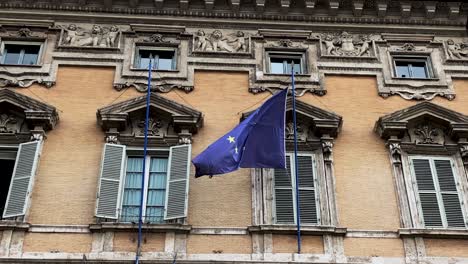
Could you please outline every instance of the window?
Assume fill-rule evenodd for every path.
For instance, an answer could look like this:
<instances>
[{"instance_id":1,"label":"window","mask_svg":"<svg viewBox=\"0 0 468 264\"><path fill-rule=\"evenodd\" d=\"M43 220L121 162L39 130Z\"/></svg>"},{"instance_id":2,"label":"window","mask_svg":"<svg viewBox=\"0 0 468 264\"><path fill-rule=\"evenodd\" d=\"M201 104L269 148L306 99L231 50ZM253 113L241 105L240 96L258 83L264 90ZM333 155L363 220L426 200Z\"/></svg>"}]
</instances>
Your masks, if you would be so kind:
<instances>
[{"instance_id":1,"label":"window","mask_svg":"<svg viewBox=\"0 0 468 264\"><path fill-rule=\"evenodd\" d=\"M428 58L418 58L398 57L394 57L394 64L396 77L401 78L425 79L431 78L431 75Z\"/></svg>"},{"instance_id":2,"label":"window","mask_svg":"<svg viewBox=\"0 0 468 264\"><path fill-rule=\"evenodd\" d=\"M133 153L139 153L143 151L131 149L127 150L127 146L115 144L105 144L101 168L100 183L96 211L96 216L103 219L111 219L126 223L131 222L138 222L141 192L143 191L144 223L163 223L168 220L181 219L187 217L188 189L190 167L191 145L179 145L171 147L166 150L150 150L152 154L146 157L146 166L143 170L143 157L139 155L133 155ZM144 175L145 185L142 191L141 184L142 175Z\"/></svg>"},{"instance_id":3,"label":"window","mask_svg":"<svg viewBox=\"0 0 468 264\"><path fill-rule=\"evenodd\" d=\"M302 74L305 72L304 67L304 54L298 53L278 53L268 52L268 65L269 73L276 74L291 74L291 70L294 66L294 74Z\"/></svg>"},{"instance_id":4,"label":"window","mask_svg":"<svg viewBox=\"0 0 468 264\"><path fill-rule=\"evenodd\" d=\"M153 59L152 64L152 69L157 70L176 70L176 61L175 50L171 49L159 49L143 48L137 47L137 53L135 59L135 64L136 68L143 69L148 69L150 59Z\"/></svg>"},{"instance_id":5,"label":"window","mask_svg":"<svg viewBox=\"0 0 468 264\"><path fill-rule=\"evenodd\" d=\"M4 218L11 218L20 216L24 216L29 203L30 194L38 162L41 145L41 141L35 141L19 144L18 151L12 149L0 151L0 182L0 208Z\"/></svg>"},{"instance_id":6,"label":"window","mask_svg":"<svg viewBox=\"0 0 468 264\"><path fill-rule=\"evenodd\" d=\"M315 180L316 170L314 156L303 154L298 155L298 184L295 180L295 163L293 154L288 154L286 159L287 169L274 169L274 187L275 207L274 205L276 224L292 224L297 223L296 214L296 197L295 192L297 184L299 188L300 217L301 223L308 224L317 224L320 222L317 207L316 178Z\"/></svg>"},{"instance_id":7,"label":"window","mask_svg":"<svg viewBox=\"0 0 468 264\"><path fill-rule=\"evenodd\" d=\"M426 227L461 228L466 228L466 224L459 196L458 184L457 183L458 179L454 169L454 165L451 159L439 157L410 157L412 173L417 185L417 194L419 199L418 203L419 209L422 214L423 222Z\"/></svg>"},{"instance_id":8,"label":"window","mask_svg":"<svg viewBox=\"0 0 468 264\"><path fill-rule=\"evenodd\" d=\"M141 183L142 175L144 175L145 183L143 204L144 212L143 211L144 222L156 223L160 223L164 222L164 211L166 192L167 175L168 157L156 157L146 156L146 164L150 164L145 169L143 174L143 157L130 156L127 160L127 166L126 171L121 214L120 218L122 222L138 222L139 212L139 207L141 196Z\"/></svg>"},{"instance_id":9,"label":"window","mask_svg":"<svg viewBox=\"0 0 468 264\"><path fill-rule=\"evenodd\" d=\"M39 56L41 48L41 43L33 44L34 43L28 44L24 44L8 43L8 42L4 44L3 48L2 57L2 61L1 59L2 64L23 65L37 65L39 60Z\"/></svg>"}]
</instances>

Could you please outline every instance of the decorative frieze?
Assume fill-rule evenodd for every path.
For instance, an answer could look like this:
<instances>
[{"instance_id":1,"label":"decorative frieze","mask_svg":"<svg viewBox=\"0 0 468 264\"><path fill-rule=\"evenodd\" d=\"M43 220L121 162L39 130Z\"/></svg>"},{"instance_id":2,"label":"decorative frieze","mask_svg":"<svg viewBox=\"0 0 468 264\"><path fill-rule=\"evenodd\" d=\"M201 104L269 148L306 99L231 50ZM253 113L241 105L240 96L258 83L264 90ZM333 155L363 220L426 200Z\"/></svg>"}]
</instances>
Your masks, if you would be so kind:
<instances>
[{"instance_id":1,"label":"decorative frieze","mask_svg":"<svg viewBox=\"0 0 468 264\"><path fill-rule=\"evenodd\" d=\"M468 60L468 43L466 42L454 43L456 42L452 39L448 39L446 42L447 48L446 48L448 55L450 59Z\"/></svg>"},{"instance_id":2,"label":"decorative frieze","mask_svg":"<svg viewBox=\"0 0 468 264\"><path fill-rule=\"evenodd\" d=\"M322 55L331 56L344 56L365 57L376 56L372 49L371 35L353 35L346 32L338 33L326 33L319 35L321 46Z\"/></svg>"},{"instance_id":3,"label":"decorative frieze","mask_svg":"<svg viewBox=\"0 0 468 264\"><path fill-rule=\"evenodd\" d=\"M250 40L243 31L239 31L231 33L228 33L217 29L207 34L204 30L200 29L195 33L194 38L194 43L193 45L194 51L209 52L228 52L230 53L247 52L250 45Z\"/></svg>"},{"instance_id":4,"label":"decorative frieze","mask_svg":"<svg viewBox=\"0 0 468 264\"><path fill-rule=\"evenodd\" d=\"M66 26L61 25L57 26L62 29L60 34L59 45L61 47L81 47L104 48L118 48L120 40L121 32L117 26L113 25L109 26L93 25L90 27L84 24L83 27L79 27L75 24L70 24Z\"/></svg>"},{"instance_id":5,"label":"decorative frieze","mask_svg":"<svg viewBox=\"0 0 468 264\"><path fill-rule=\"evenodd\" d=\"M13 115L5 112L0 114L0 134L3 133L14 133L18 132L17 122L17 118Z\"/></svg>"}]
</instances>

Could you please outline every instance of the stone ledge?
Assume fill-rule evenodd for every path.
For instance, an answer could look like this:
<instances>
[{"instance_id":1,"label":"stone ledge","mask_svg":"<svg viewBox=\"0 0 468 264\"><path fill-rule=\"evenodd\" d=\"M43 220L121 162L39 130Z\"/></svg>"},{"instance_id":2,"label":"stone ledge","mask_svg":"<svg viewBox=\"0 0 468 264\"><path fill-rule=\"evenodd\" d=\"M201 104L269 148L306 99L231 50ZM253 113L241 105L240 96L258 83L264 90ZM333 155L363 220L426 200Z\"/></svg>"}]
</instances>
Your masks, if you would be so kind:
<instances>
[{"instance_id":1,"label":"stone ledge","mask_svg":"<svg viewBox=\"0 0 468 264\"><path fill-rule=\"evenodd\" d=\"M0 230L13 230L26 231L29 229L30 225L29 223L20 222L8 220L0 220Z\"/></svg>"},{"instance_id":2,"label":"stone ledge","mask_svg":"<svg viewBox=\"0 0 468 264\"><path fill-rule=\"evenodd\" d=\"M262 233L283 234L297 234L297 225L259 225L257 226L251 226L247 228L250 233ZM347 228L338 227L330 226L301 226L301 234L310 235L320 235L329 234L334 235L343 236L347 233Z\"/></svg>"},{"instance_id":3,"label":"stone ledge","mask_svg":"<svg viewBox=\"0 0 468 264\"><path fill-rule=\"evenodd\" d=\"M399 229L397 234L401 237L417 237L438 238L468 238L468 229Z\"/></svg>"},{"instance_id":4,"label":"stone ledge","mask_svg":"<svg viewBox=\"0 0 468 264\"><path fill-rule=\"evenodd\" d=\"M192 228L191 225L175 224L143 224L142 229L144 232L159 233L173 232L180 233L189 233ZM91 232L104 232L108 231L121 232L125 232L129 231L133 232L138 229L138 224L126 223L102 223L100 224L89 224L89 228Z\"/></svg>"}]
</instances>

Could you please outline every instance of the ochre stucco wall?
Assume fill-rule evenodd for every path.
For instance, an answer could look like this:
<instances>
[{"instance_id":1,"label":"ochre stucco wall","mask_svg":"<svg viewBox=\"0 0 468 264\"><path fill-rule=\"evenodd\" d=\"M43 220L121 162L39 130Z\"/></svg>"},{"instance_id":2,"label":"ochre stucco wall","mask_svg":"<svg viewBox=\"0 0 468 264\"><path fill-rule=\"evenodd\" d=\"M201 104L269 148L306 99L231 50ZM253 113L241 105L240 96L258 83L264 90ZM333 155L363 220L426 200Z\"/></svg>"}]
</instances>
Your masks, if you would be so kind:
<instances>
[{"instance_id":1,"label":"ochre stucco wall","mask_svg":"<svg viewBox=\"0 0 468 264\"><path fill-rule=\"evenodd\" d=\"M70 234L48 233L26 233L24 240L23 247L23 252L41 252L62 253L60 252L69 253L87 253L91 251L92 238L92 234Z\"/></svg>"},{"instance_id":2,"label":"ochre stucco wall","mask_svg":"<svg viewBox=\"0 0 468 264\"><path fill-rule=\"evenodd\" d=\"M34 187L28 222L35 224L93 224L98 177L104 134L96 123L96 110L104 106L141 95L132 88L120 93L113 89L114 68L59 67L57 85L49 89L38 86L14 90L59 108L60 120L58 126L47 134ZM335 142L334 153L337 198L340 226L360 230L379 230L396 231L399 227L399 214L391 169L385 144L372 130L378 117L418 103L395 96L385 99L377 95L376 81L374 77L357 77L327 76L325 82L328 93L323 97L307 94L299 99L310 104L343 116L344 123L342 131ZM248 94L248 74L232 72L195 72L195 90L189 94L178 91L162 95L203 112L205 116L204 126L194 138L193 157L237 124L242 112L253 110L269 97L267 93L256 95ZM251 225L251 183L249 170L243 169L222 177L190 179L189 209L188 223L196 227L246 227ZM58 250L73 252L85 252L90 250L92 236L87 234L34 234L26 234L24 250L28 252ZM215 250L221 250L225 253L251 253L252 242L250 236L238 235L189 235L187 246L188 253L211 253ZM401 239L345 238L345 254L355 256L404 256ZM454 101L438 98L432 101L468 115L468 81L456 80L455 85L457 97ZM450 255L462 254L459 248L453 248L447 245L460 245L457 240L427 240L428 254L435 255L444 253ZM295 237L274 235L274 252L296 252ZM134 244L129 233L116 233L114 240L114 251L134 251ZM321 237L305 236L303 248L308 253L323 253L323 243ZM164 251L164 235L154 234L149 236L144 250ZM76 246L59 243L65 239L77 240Z\"/></svg>"},{"instance_id":3,"label":"ochre stucco wall","mask_svg":"<svg viewBox=\"0 0 468 264\"><path fill-rule=\"evenodd\" d=\"M447 257L468 257L468 240L464 239L424 239L424 243L426 247L426 252L428 256Z\"/></svg>"},{"instance_id":4,"label":"ochre stucco wall","mask_svg":"<svg viewBox=\"0 0 468 264\"><path fill-rule=\"evenodd\" d=\"M251 237L247 235L190 235L187 242L187 254L211 254L215 253L224 254L252 254L252 244Z\"/></svg>"},{"instance_id":5,"label":"ochre stucco wall","mask_svg":"<svg viewBox=\"0 0 468 264\"><path fill-rule=\"evenodd\" d=\"M297 252L297 237L293 235L273 235L273 253L286 253ZM323 254L323 240L321 236L317 236L301 235L301 252L305 254Z\"/></svg>"},{"instance_id":6,"label":"ochre stucco wall","mask_svg":"<svg viewBox=\"0 0 468 264\"><path fill-rule=\"evenodd\" d=\"M137 232L125 232L123 233L119 232L114 234L113 247L113 252L134 252L137 247L137 239L138 235ZM163 252L165 245L165 234L157 233L143 233L142 238L142 252Z\"/></svg>"},{"instance_id":7,"label":"ochre stucco wall","mask_svg":"<svg viewBox=\"0 0 468 264\"><path fill-rule=\"evenodd\" d=\"M376 238L345 238L344 243L345 251L345 255L350 256L360 256L358 257L367 256L393 257L404 257L404 248L402 240L398 239Z\"/></svg>"}]
</instances>

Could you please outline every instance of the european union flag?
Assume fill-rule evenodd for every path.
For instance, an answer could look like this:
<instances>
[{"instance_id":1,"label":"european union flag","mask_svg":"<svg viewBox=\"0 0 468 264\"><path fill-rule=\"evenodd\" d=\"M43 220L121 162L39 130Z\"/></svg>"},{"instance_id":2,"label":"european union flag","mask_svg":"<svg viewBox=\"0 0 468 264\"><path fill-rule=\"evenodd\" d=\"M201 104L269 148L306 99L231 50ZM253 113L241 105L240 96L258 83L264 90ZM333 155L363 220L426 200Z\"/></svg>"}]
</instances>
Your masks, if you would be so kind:
<instances>
[{"instance_id":1,"label":"european union flag","mask_svg":"<svg viewBox=\"0 0 468 264\"><path fill-rule=\"evenodd\" d=\"M196 168L196 173L195 177L228 173L236 170L240 168L286 168L284 135L285 131L285 113L287 90L286 88L269 99L259 108L232 130L212 144L200 154L192 160Z\"/></svg>"}]
</instances>

